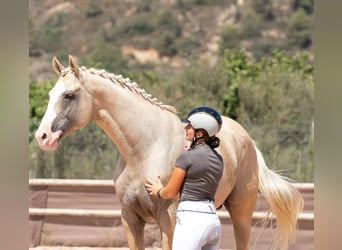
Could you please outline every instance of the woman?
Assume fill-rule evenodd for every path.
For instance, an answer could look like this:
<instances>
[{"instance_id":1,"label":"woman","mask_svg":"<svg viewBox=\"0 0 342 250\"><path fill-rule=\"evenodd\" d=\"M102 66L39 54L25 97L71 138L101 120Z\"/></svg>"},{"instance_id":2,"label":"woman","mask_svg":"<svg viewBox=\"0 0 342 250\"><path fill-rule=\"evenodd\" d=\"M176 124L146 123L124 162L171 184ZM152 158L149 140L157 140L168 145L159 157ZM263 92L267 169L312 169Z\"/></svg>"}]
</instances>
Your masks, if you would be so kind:
<instances>
[{"instance_id":1,"label":"woman","mask_svg":"<svg viewBox=\"0 0 342 250\"><path fill-rule=\"evenodd\" d=\"M218 183L222 175L223 167L223 158L213 149L219 146L219 139L215 136L219 131L222 124L222 120L220 114L214 109L204 106L192 109L187 115L185 128L186 132L186 140L191 141L190 149L181 153L177 159L171 176L166 186L162 185L158 177L156 182L146 178L145 188L151 196L157 196L162 199L174 199L179 192L179 203L177 211L177 222L175 228L172 245L172 250L219 249L219 245L221 236L221 226L214 204L214 196L218 186Z\"/></svg>"}]
</instances>

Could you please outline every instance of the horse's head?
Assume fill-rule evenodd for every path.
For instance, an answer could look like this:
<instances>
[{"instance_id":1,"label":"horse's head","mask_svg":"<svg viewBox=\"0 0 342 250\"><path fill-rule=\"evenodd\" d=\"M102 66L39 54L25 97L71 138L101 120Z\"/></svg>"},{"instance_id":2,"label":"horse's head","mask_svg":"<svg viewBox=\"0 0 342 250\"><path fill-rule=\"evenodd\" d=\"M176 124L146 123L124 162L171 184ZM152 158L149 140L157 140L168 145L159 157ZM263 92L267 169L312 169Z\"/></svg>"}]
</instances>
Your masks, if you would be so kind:
<instances>
[{"instance_id":1,"label":"horse's head","mask_svg":"<svg viewBox=\"0 0 342 250\"><path fill-rule=\"evenodd\" d=\"M65 68L54 56L52 63L53 67L59 78L54 87L49 91L49 102L43 118L39 127L36 133L36 139L38 142L41 149L48 150L53 150L57 149L59 141L75 130L83 127L88 124L91 118L91 101L82 84L82 76L81 72L72 56L69 55L69 67Z\"/></svg>"}]
</instances>

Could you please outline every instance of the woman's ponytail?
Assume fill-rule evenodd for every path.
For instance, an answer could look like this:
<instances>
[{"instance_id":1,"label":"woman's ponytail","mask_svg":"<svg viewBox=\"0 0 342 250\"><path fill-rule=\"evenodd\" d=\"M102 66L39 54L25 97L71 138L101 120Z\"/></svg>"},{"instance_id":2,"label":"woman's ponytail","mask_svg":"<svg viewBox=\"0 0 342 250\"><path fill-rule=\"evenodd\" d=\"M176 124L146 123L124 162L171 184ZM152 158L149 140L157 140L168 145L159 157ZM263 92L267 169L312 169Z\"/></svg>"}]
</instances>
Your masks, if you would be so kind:
<instances>
[{"instance_id":1,"label":"woman's ponytail","mask_svg":"<svg viewBox=\"0 0 342 250\"><path fill-rule=\"evenodd\" d=\"M197 133L197 131L202 131L203 135L201 137L197 137L195 136L190 146L190 148L192 148L196 145L198 140L201 140L201 142L204 142L213 149L218 147L220 144L220 139L218 137L214 136L209 136L206 130L202 129L195 129L195 133Z\"/></svg>"},{"instance_id":2,"label":"woman's ponytail","mask_svg":"<svg viewBox=\"0 0 342 250\"><path fill-rule=\"evenodd\" d=\"M220 139L217 137L215 136L213 136L209 138L206 142L206 144L210 146L210 147L214 149L215 148L217 148L220 144Z\"/></svg>"}]
</instances>

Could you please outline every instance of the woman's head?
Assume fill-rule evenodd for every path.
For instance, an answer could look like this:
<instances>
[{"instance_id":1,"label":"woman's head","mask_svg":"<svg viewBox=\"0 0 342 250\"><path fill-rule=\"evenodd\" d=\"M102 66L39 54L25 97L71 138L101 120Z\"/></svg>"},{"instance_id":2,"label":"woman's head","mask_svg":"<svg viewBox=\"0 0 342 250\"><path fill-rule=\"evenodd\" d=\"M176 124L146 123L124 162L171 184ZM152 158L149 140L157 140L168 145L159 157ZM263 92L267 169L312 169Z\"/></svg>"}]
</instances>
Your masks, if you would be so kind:
<instances>
[{"instance_id":1,"label":"woman's head","mask_svg":"<svg viewBox=\"0 0 342 250\"><path fill-rule=\"evenodd\" d=\"M222 119L219 113L215 109L205 106L201 106L191 110L188 114L186 119L187 125L185 126L186 134L186 140L192 141L193 145L201 142L205 142L213 148L219 147L219 139L215 136L219 131L222 125Z\"/></svg>"},{"instance_id":2,"label":"woman's head","mask_svg":"<svg viewBox=\"0 0 342 250\"><path fill-rule=\"evenodd\" d=\"M209 137L208 133L203 129L197 129L193 128L193 126L189 123L188 122L184 128L186 131L186 140L191 141L193 141L197 139L208 139Z\"/></svg>"},{"instance_id":3,"label":"woman's head","mask_svg":"<svg viewBox=\"0 0 342 250\"><path fill-rule=\"evenodd\" d=\"M210 107L205 106L201 106L193 109L188 113L186 120L195 130L203 130L211 137L218 133L221 128L222 124L222 120L221 116L218 111Z\"/></svg>"}]
</instances>

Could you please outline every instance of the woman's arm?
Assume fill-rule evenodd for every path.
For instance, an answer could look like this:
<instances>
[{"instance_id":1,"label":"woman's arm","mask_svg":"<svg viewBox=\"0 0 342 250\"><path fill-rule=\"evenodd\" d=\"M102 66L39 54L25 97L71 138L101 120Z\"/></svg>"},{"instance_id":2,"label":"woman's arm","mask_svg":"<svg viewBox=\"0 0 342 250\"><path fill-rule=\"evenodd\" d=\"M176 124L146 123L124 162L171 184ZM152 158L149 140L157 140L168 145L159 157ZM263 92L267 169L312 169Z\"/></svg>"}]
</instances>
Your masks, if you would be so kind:
<instances>
[{"instance_id":1,"label":"woman's arm","mask_svg":"<svg viewBox=\"0 0 342 250\"><path fill-rule=\"evenodd\" d=\"M151 181L150 179L146 178L145 187L145 188L151 196L158 196L158 190L160 198L165 199L172 199L176 197L180 190L186 174L186 171L178 167L174 167L172 174L166 186L164 188L158 177L156 182Z\"/></svg>"}]
</instances>

